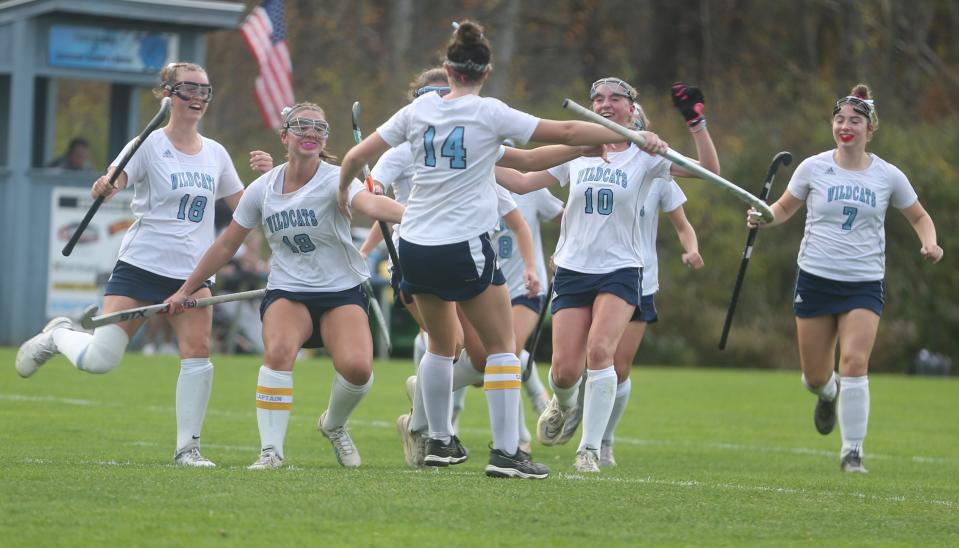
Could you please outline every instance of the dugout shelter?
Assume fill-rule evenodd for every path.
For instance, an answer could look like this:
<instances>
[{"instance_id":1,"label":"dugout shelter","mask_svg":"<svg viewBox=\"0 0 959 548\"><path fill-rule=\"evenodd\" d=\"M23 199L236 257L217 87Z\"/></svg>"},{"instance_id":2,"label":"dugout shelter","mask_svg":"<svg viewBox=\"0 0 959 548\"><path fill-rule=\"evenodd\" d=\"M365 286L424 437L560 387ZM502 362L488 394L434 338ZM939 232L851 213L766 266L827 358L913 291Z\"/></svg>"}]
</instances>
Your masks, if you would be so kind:
<instances>
[{"instance_id":1,"label":"dugout shelter","mask_svg":"<svg viewBox=\"0 0 959 548\"><path fill-rule=\"evenodd\" d=\"M205 64L207 32L238 27L245 9L241 2L193 0L0 0L0 213L0 344L18 344L36 333L54 312L77 302L75 296L88 289L95 240L80 243L69 258L59 255L68 223L57 225L58 205L77 210L81 217L91 200L82 197L106 165L96 166L96 170L73 171L43 167L61 150L53 150L58 120L68 115L73 103L63 94L67 83L94 88L103 114L102 124L84 128L95 134L83 136L99 140L104 163L110 162L156 111L157 103L150 100L149 90L156 86L156 74L165 63L178 59ZM118 225L109 228L119 233Z\"/></svg>"}]
</instances>

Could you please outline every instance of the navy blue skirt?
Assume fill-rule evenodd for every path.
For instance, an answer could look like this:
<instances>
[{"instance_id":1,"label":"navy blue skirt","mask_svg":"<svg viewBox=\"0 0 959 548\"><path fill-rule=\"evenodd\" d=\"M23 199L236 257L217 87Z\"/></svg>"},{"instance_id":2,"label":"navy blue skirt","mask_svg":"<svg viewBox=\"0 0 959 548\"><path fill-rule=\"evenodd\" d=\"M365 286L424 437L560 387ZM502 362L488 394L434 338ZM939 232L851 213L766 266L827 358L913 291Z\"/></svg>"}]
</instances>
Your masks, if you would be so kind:
<instances>
[{"instance_id":1,"label":"navy blue skirt","mask_svg":"<svg viewBox=\"0 0 959 548\"><path fill-rule=\"evenodd\" d=\"M185 280L181 280L170 278L156 274L122 261L118 261L105 288L104 295L112 295L123 296L149 303L161 303L179 290ZM212 290L214 285L208 280L202 285Z\"/></svg>"},{"instance_id":2,"label":"navy blue skirt","mask_svg":"<svg viewBox=\"0 0 959 548\"><path fill-rule=\"evenodd\" d=\"M556 272L553 282L554 291L551 309L553 314L564 308L573 308L591 306L600 292L614 294L633 306L639 306L639 295L642 279L642 268L634 267L623 268L609 273L596 274L580 273L560 267Z\"/></svg>"},{"instance_id":3,"label":"navy blue skirt","mask_svg":"<svg viewBox=\"0 0 959 548\"><path fill-rule=\"evenodd\" d=\"M884 280L857 282L836 281L814 275L799 269L793 298L795 315L801 318L810 318L819 316L840 314L855 309L868 309L881 317L884 303Z\"/></svg>"},{"instance_id":4,"label":"navy blue skirt","mask_svg":"<svg viewBox=\"0 0 959 548\"><path fill-rule=\"evenodd\" d=\"M400 289L415 295L421 293L431 294L447 301L464 301L476 297L491 285L503 285L506 281L496 262L496 258L488 234L484 234L466 241L449 244L429 246L415 244L400 238L399 253L404 278L400 283Z\"/></svg>"},{"instance_id":5,"label":"navy blue skirt","mask_svg":"<svg viewBox=\"0 0 959 548\"><path fill-rule=\"evenodd\" d=\"M323 343L320 328L320 320L325 312L338 307L354 304L360 306L368 315L369 299L360 285L346 290L335 292L295 292L278 289L269 289L261 302L260 311L261 320L268 307L278 299L285 299L305 305L310 314L312 322L312 334L302 347L307 348L323 348Z\"/></svg>"}]
</instances>

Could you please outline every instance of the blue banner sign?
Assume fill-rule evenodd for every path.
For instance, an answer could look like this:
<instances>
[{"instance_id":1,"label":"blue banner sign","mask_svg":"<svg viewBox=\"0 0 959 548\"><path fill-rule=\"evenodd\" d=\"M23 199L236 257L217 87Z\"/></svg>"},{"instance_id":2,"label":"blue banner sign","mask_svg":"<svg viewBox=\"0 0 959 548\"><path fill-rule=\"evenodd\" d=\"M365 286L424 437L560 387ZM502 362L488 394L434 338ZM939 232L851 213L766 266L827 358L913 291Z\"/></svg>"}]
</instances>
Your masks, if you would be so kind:
<instances>
[{"instance_id":1,"label":"blue banner sign","mask_svg":"<svg viewBox=\"0 0 959 548\"><path fill-rule=\"evenodd\" d=\"M177 55L178 38L177 34L134 31L63 25L55 25L50 28L48 61L51 66L150 73L158 72L165 64L175 59Z\"/></svg>"}]
</instances>

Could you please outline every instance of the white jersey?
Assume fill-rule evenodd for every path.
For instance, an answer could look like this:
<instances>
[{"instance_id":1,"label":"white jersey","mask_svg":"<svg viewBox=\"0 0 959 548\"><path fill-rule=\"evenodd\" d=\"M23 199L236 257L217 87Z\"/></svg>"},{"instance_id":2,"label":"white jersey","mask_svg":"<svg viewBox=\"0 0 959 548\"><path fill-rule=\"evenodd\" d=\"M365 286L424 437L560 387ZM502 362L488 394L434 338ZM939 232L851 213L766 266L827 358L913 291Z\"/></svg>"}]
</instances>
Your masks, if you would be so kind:
<instances>
[{"instance_id":1,"label":"white jersey","mask_svg":"<svg viewBox=\"0 0 959 548\"><path fill-rule=\"evenodd\" d=\"M180 280L188 278L215 238L214 215L214 201L243 191L243 185L228 154L222 145L203 136L201 151L194 155L182 153L173 146L163 130L156 130L149 135L124 168L129 184L133 186L134 196L131 206L135 220L125 234L120 247L119 260L159 275ZM116 167L128 149L134 144L131 140L110 166Z\"/></svg>"},{"instance_id":2,"label":"white jersey","mask_svg":"<svg viewBox=\"0 0 959 548\"><path fill-rule=\"evenodd\" d=\"M669 178L670 162L663 157L647 154L631 143L627 150L608 154L609 163L600 158L579 158L548 170L562 185L572 182L562 222L560 235L554 260L557 266L578 272L595 274L611 272L623 268L643 266L643 240L640 234L641 226L640 212L655 178Z\"/></svg>"},{"instance_id":3,"label":"white jersey","mask_svg":"<svg viewBox=\"0 0 959 548\"><path fill-rule=\"evenodd\" d=\"M547 275L543 252L540 225L541 221L551 221L563 211L563 202L555 197L545 188L526 194L511 194L532 234L535 268L541 283L539 295L545 295ZM517 244L515 235L502 220L492 242L493 246L497 253L501 270L507 281L507 285L511 299L528 294L523 277L525 265Z\"/></svg>"},{"instance_id":4,"label":"white jersey","mask_svg":"<svg viewBox=\"0 0 959 548\"><path fill-rule=\"evenodd\" d=\"M805 201L807 211L804 235L798 255L798 264L801 269L814 275L837 281L876 281L884 278L885 239L884 220L889 205L901 209L909 207L917 201L918 197L905 175L897 168L873 154L869 155L872 161L869 167L860 171L849 171L838 166L833 159L833 150L807 158L797 167L786 189L796 198Z\"/></svg>"},{"instance_id":5,"label":"white jersey","mask_svg":"<svg viewBox=\"0 0 959 548\"><path fill-rule=\"evenodd\" d=\"M412 150L414 167L413 186L402 221L402 238L415 244L433 246L465 241L486 232L498 223L493 167L503 154L502 142L509 137L520 143L527 142L537 127L540 119L511 108L496 99L469 95L447 100L435 93L427 93L399 111L376 131L393 148L409 141Z\"/></svg>"},{"instance_id":6,"label":"white jersey","mask_svg":"<svg viewBox=\"0 0 959 548\"><path fill-rule=\"evenodd\" d=\"M410 145L404 143L385 152L379 159L371 170L371 174L374 180L383 184L385 190L392 187L395 199L399 203L405 205L408 200L412 185L413 171L413 153Z\"/></svg>"},{"instance_id":7,"label":"white jersey","mask_svg":"<svg viewBox=\"0 0 959 548\"><path fill-rule=\"evenodd\" d=\"M267 288L303 292L334 292L353 288L369 278L368 266L352 242L349 221L337 207L336 197L339 181L340 167L323 162L310 182L294 192L284 194L282 190L287 164L275 167L252 183L244 194L234 214L234 221L249 230L261 223L272 251L271 266ZM354 180L349 189L349 201L366 189L364 184Z\"/></svg>"},{"instance_id":8,"label":"white jersey","mask_svg":"<svg viewBox=\"0 0 959 548\"><path fill-rule=\"evenodd\" d=\"M669 213L682 206L688 200L677 183L672 178L666 179L658 178L653 181L648 195L643 207L640 212L640 235L643 240L643 249L644 265L641 295L652 295L659 291L658 270L658 257L656 245L658 228L659 212L663 211Z\"/></svg>"}]
</instances>

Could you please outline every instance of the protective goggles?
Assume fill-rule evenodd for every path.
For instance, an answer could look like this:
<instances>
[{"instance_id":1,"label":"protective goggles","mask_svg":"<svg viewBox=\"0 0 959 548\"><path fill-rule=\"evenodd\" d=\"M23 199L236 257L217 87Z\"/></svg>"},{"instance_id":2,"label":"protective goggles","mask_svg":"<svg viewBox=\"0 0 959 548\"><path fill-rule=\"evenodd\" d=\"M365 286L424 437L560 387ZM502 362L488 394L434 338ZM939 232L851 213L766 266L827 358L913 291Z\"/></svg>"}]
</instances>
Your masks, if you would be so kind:
<instances>
[{"instance_id":1,"label":"protective goggles","mask_svg":"<svg viewBox=\"0 0 959 548\"><path fill-rule=\"evenodd\" d=\"M613 95L627 98L634 102L636 98L631 86L619 78L611 77L598 80L592 84L589 94L589 99L593 101L598 94L598 88L603 85L609 85L612 89L612 93Z\"/></svg>"},{"instance_id":2,"label":"protective goggles","mask_svg":"<svg viewBox=\"0 0 959 548\"><path fill-rule=\"evenodd\" d=\"M298 137L302 137L312 130L319 134L320 138L327 138L329 135L329 125L327 121L307 118L295 118L286 121L283 127L291 133Z\"/></svg>"},{"instance_id":3,"label":"protective goggles","mask_svg":"<svg viewBox=\"0 0 959 548\"><path fill-rule=\"evenodd\" d=\"M414 98L417 98L428 93L433 92L437 92L440 96L444 96L451 92L450 87L446 86L426 86L416 89L413 94Z\"/></svg>"},{"instance_id":4,"label":"protective goggles","mask_svg":"<svg viewBox=\"0 0 959 548\"><path fill-rule=\"evenodd\" d=\"M851 105L854 111L864 116L873 124L875 124L876 118L875 109L873 100L865 100L855 96L847 96L838 100L835 105L833 111L833 116L835 116L840 110L843 105L847 104Z\"/></svg>"},{"instance_id":5,"label":"protective goggles","mask_svg":"<svg viewBox=\"0 0 959 548\"><path fill-rule=\"evenodd\" d=\"M187 81L181 81L169 86L168 84L167 89L174 95L185 101L191 101L197 99L209 104L213 98L213 89L211 85Z\"/></svg>"}]
</instances>

